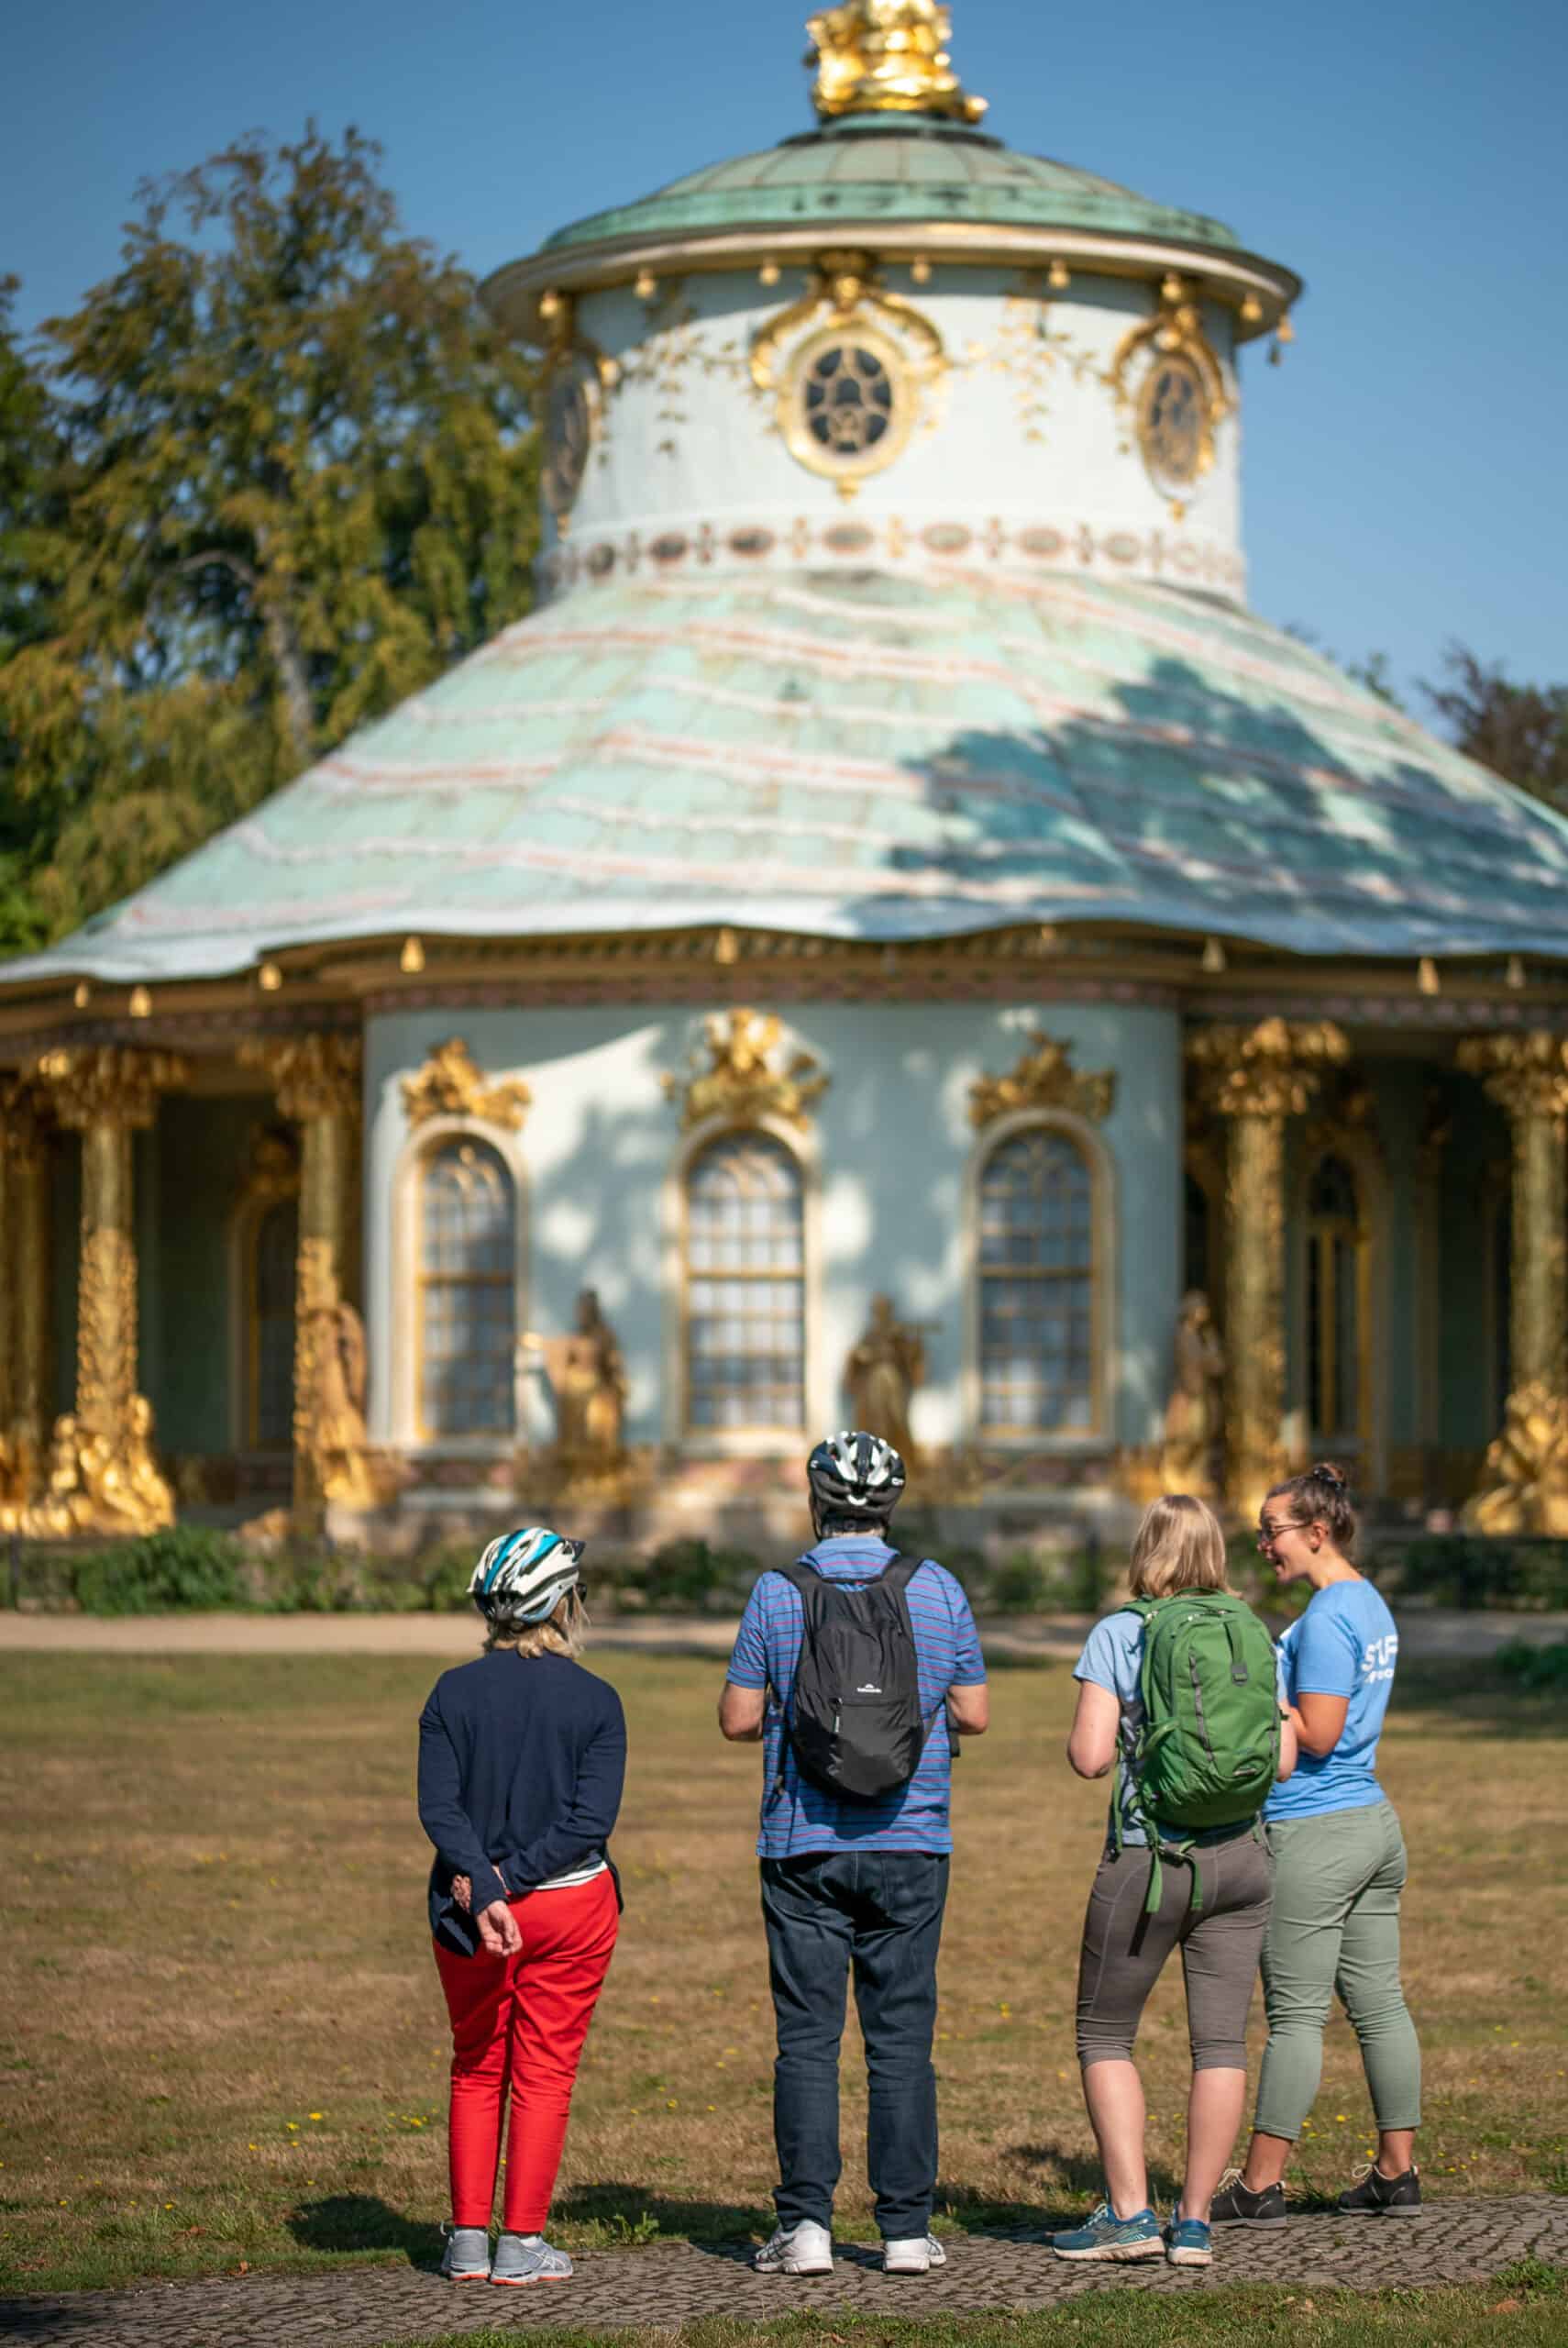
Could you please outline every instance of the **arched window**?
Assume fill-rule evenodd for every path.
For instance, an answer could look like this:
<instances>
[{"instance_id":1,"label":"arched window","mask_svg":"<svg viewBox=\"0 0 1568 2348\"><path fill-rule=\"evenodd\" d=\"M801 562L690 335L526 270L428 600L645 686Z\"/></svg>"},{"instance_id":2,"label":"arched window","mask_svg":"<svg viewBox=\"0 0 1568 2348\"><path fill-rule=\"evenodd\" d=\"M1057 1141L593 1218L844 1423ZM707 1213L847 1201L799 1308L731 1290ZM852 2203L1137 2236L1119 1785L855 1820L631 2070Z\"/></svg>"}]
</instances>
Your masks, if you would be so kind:
<instances>
[{"instance_id":1,"label":"arched window","mask_svg":"<svg viewBox=\"0 0 1568 2348\"><path fill-rule=\"evenodd\" d=\"M263 1451L290 1449L293 1439L298 1223L297 1200L276 1200L257 1217L252 1231L250 1263L250 1336L248 1437L253 1446Z\"/></svg>"},{"instance_id":2,"label":"arched window","mask_svg":"<svg viewBox=\"0 0 1568 2348\"><path fill-rule=\"evenodd\" d=\"M418 1370L419 1420L425 1436L510 1436L514 1430L515 1257L515 1195L511 1175L496 1150L484 1142L455 1135L433 1146L421 1165Z\"/></svg>"},{"instance_id":3,"label":"arched window","mask_svg":"<svg viewBox=\"0 0 1568 2348\"><path fill-rule=\"evenodd\" d=\"M1015 1133L999 1142L986 1159L980 1177L978 1240L980 1426L994 1434L1069 1434L1091 1431L1096 1421L1095 1229L1093 1175L1085 1152L1067 1133L1039 1126Z\"/></svg>"},{"instance_id":4,"label":"arched window","mask_svg":"<svg viewBox=\"0 0 1568 2348\"><path fill-rule=\"evenodd\" d=\"M1345 1159L1331 1153L1318 1159L1308 1186L1306 1339L1309 1413L1315 1444L1360 1443L1364 1433L1365 1235L1355 1174Z\"/></svg>"},{"instance_id":5,"label":"arched window","mask_svg":"<svg viewBox=\"0 0 1568 2348\"><path fill-rule=\"evenodd\" d=\"M698 1151L685 1177L685 1368L688 1430L695 1434L801 1429L804 1419L805 1317L803 1195L800 1167L785 1145L766 1133L734 1133L720 1136Z\"/></svg>"}]
</instances>

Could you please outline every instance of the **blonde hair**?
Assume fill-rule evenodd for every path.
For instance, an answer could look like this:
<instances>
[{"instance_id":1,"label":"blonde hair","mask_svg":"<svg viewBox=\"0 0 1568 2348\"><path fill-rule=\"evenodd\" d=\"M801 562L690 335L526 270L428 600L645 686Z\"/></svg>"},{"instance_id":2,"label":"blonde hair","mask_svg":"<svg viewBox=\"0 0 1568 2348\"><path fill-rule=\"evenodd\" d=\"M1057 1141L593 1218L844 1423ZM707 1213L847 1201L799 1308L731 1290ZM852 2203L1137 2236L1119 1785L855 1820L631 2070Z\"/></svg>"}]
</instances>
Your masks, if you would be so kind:
<instances>
[{"instance_id":1,"label":"blonde hair","mask_svg":"<svg viewBox=\"0 0 1568 2348\"><path fill-rule=\"evenodd\" d=\"M547 1652L575 1659L582 1653L591 1622L579 1589L567 1590L550 1616L539 1623L525 1623L502 1616L488 1624L483 1651L488 1654L501 1648L513 1648L521 1658L529 1659Z\"/></svg>"},{"instance_id":2,"label":"blonde hair","mask_svg":"<svg viewBox=\"0 0 1568 2348\"><path fill-rule=\"evenodd\" d=\"M1223 1590L1228 1589L1225 1540L1216 1515L1203 1501L1187 1494L1170 1494L1155 1500L1145 1512L1132 1547L1128 1581L1133 1598L1159 1599L1187 1589Z\"/></svg>"}]
</instances>

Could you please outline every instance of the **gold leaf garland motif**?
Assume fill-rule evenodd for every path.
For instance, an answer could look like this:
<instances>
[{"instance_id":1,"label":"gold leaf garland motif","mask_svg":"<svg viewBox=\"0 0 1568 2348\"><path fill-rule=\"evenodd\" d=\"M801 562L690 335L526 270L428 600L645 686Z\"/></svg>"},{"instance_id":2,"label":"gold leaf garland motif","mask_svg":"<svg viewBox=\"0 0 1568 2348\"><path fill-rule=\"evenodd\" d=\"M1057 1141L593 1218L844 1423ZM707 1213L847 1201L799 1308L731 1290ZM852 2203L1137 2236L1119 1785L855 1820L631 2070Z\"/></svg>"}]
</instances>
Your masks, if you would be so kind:
<instances>
[{"instance_id":1,"label":"gold leaf garland motif","mask_svg":"<svg viewBox=\"0 0 1568 2348\"><path fill-rule=\"evenodd\" d=\"M304 1123L321 1116L350 1117L358 1114L360 1105L361 1044L357 1035L309 1034L298 1036L243 1043L239 1056L243 1065L264 1070L272 1081L281 1113L292 1121Z\"/></svg>"},{"instance_id":2,"label":"gold leaf garland motif","mask_svg":"<svg viewBox=\"0 0 1568 2348\"><path fill-rule=\"evenodd\" d=\"M688 1130L719 1115L745 1124L773 1116L803 1129L809 1124L809 1110L831 1081L812 1055L801 1050L783 1060L782 1024L778 1015L738 1007L707 1021L707 1062L694 1053L686 1077L666 1075L663 1085L668 1098L683 1101L682 1125Z\"/></svg>"},{"instance_id":3,"label":"gold leaf garland motif","mask_svg":"<svg viewBox=\"0 0 1568 2348\"><path fill-rule=\"evenodd\" d=\"M929 400L944 381L948 363L941 335L922 311L881 285L875 261L866 252L841 250L818 255L804 296L782 309L753 337L749 371L759 393L775 397L775 425L799 463L836 483L842 497L853 498L861 481L894 463L918 423L937 420Z\"/></svg>"},{"instance_id":4,"label":"gold leaf garland motif","mask_svg":"<svg viewBox=\"0 0 1568 2348\"><path fill-rule=\"evenodd\" d=\"M415 1075L403 1080L401 1087L408 1123L414 1128L436 1116L459 1116L488 1123L513 1132L520 1130L533 1098L529 1086L520 1079L509 1079L491 1086L472 1058L465 1040L456 1036L436 1049Z\"/></svg>"},{"instance_id":5,"label":"gold leaf garland motif","mask_svg":"<svg viewBox=\"0 0 1568 2348\"><path fill-rule=\"evenodd\" d=\"M1157 310L1124 335L1112 360L1110 380L1120 406L1132 413L1141 455L1152 482L1167 500L1176 521L1186 518L1185 496L1213 466L1218 428L1232 404L1221 362L1203 331L1200 311L1186 282L1170 273L1161 282ZM1132 365L1143 355L1148 361L1135 394L1131 384Z\"/></svg>"},{"instance_id":6,"label":"gold leaf garland motif","mask_svg":"<svg viewBox=\"0 0 1568 2348\"><path fill-rule=\"evenodd\" d=\"M124 1422L137 1388L137 1264L134 1246L124 1230L107 1226L83 1232L79 1270L77 1418L84 1429L111 1438Z\"/></svg>"},{"instance_id":7,"label":"gold leaf garland motif","mask_svg":"<svg viewBox=\"0 0 1568 2348\"><path fill-rule=\"evenodd\" d=\"M987 101L966 94L953 72L946 44L952 35L950 10L938 0L845 0L809 18L807 28L812 45L805 62L817 70L812 95L819 116L827 121L847 114L886 112L930 115L974 125L987 111Z\"/></svg>"},{"instance_id":8,"label":"gold leaf garland motif","mask_svg":"<svg viewBox=\"0 0 1568 2348\"><path fill-rule=\"evenodd\" d=\"M982 1077L970 1087L970 1123L978 1130L1003 1115L1029 1110L1064 1109L1092 1123L1102 1123L1110 1114L1116 1095L1115 1071L1080 1072L1072 1068L1073 1046L1034 1029L1031 1036L1032 1048L1026 1049L1010 1074L1000 1077Z\"/></svg>"}]
</instances>

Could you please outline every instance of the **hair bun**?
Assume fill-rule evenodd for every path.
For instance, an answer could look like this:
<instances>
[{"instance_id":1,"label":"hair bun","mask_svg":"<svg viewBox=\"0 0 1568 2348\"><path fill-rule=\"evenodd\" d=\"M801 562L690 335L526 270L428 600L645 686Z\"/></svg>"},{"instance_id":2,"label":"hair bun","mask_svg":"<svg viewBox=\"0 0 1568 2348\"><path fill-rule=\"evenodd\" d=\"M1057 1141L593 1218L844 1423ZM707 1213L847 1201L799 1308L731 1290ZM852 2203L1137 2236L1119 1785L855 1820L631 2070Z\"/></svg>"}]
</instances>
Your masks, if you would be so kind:
<instances>
[{"instance_id":1,"label":"hair bun","mask_svg":"<svg viewBox=\"0 0 1568 2348\"><path fill-rule=\"evenodd\" d=\"M1349 1488L1347 1479L1342 1470L1331 1463L1318 1463L1311 1469L1312 1476L1325 1484L1332 1490L1346 1491Z\"/></svg>"}]
</instances>

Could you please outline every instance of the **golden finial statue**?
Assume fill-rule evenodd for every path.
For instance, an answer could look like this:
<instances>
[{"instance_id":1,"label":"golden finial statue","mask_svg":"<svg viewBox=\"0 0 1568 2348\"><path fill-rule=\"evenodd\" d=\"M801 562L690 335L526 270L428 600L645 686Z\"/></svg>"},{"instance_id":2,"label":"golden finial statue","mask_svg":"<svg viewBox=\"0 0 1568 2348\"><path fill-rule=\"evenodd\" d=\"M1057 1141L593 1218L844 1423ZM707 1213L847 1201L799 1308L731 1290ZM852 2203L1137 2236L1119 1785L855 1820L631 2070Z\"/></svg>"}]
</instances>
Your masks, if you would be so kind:
<instances>
[{"instance_id":1,"label":"golden finial statue","mask_svg":"<svg viewBox=\"0 0 1568 2348\"><path fill-rule=\"evenodd\" d=\"M937 0L845 0L809 19L808 29L812 44L806 61L818 69L812 94L817 112L824 119L855 113L898 112L931 115L971 124L980 121L988 102L966 95L954 73L945 44L951 34L950 11Z\"/></svg>"}]
</instances>

